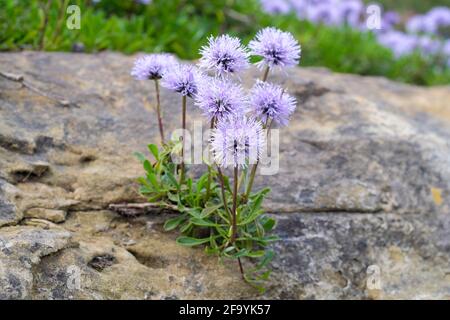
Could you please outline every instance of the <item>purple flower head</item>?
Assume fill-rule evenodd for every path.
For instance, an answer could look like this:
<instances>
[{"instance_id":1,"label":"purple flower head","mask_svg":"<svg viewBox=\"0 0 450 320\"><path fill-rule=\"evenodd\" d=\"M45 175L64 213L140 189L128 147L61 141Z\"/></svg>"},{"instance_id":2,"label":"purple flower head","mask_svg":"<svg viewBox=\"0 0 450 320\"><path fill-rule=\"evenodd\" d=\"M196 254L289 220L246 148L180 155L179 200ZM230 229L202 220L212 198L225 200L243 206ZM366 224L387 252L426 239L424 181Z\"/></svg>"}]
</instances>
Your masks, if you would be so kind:
<instances>
[{"instance_id":1,"label":"purple flower head","mask_svg":"<svg viewBox=\"0 0 450 320\"><path fill-rule=\"evenodd\" d=\"M184 96L193 97L197 94L199 84L202 76L195 66L182 64L178 64L166 72L162 81L161 84L164 87L179 93Z\"/></svg>"},{"instance_id":2,"label":"purple flower head","mask_svg":"<svg viewBox=\"0 0 450 320\"><path fill-rule=\"evenodd\" d=\"M214 119L218 120L231 115L243 115L247 110L248 100L240 85L218 78L205 77L198 88L198 92L195 99L195 103L204 113L209 119Z\"/></svg>"},{"instance_id":3,"label":"purple flower head","mask_svg":"<svg viewBox=\"0 0 450 320\"><path fill-rule=\"evenodd\" d=\"M442 50L443 54L450 58L450 39L448 40L447 40L443 43Z\"/></svg>"},{"instance_id":4,"label":"purple flower head","mask_svg":"<svg viewBox=\"0 0 450 320\"><path fill-rule=\"evenodd\" d=\"M215 38L211 36L208 40L208 45L204 46L200 49L201 56L199 66L208 70L214 70L220 77L226 74L237 73L249 67L249 54L238 38L227 35L222 35Z\"/></svg>"},{"instance_id":5,"label":"purple flower head","mask_svg":"<svg viewBox=\"0 0 450 320\"><path fill-rule=\"evenodd\" d=\"M147 80L149 79L154 80L161 79L170 66L174 65L176 62L175 58L169 54L150 54L152 55L147 55L137 58L132 69L131 74L135 79L140 80Z\"/></svg>"},{"instance_id":6,"label":"purple flower head","mask_svg":"<svg viewBox=\"0 0 450 320\"><path fill-rule=\"evenodd\" d=\"M321 3L314 5L308 6L308 19L312 22L317 24L322 23L326 25L336 25L340 24L340 12L337 10L335 5L328 2L323 2L325 3Z\"/></svg>"},{"instance_id":7,"label":"purple flower head","mask_svg":"<svg viewBox=\"0 0 450 320\"><path fill-rule=\"evenodd\" d=\"M417 37L414 35L406 34L402 32L393 30L385 33L378 34L378 42L384 46L392 50L395 56L398 57L405 55L411 54L415 50L417 49L418 41Z\"/></svg>"},{"instance_id":8,"label":"purple flower head","mask_svg":"<svg viewBox=\"0 0 450 320\"><path fill-rule=\"evenodd\" d=\"M383 31L387 31L392 30L394 26L398 24L400 21L400 17L398 13L393 11L388 11L384 13L382 19L382 24L381 28Z\"/></svg>"},{"instance_id":9,"label":"purple flower head","mask_svg":"<svg viewBox=\"0 0 450 320\"><path fill-rule=\"evenodd\" d=\"M251 90L250 101L250 106L255 115L260 117L260 118L263 123L267 123L268 119L271 119L280 125L284 126L288 124L290 115L292 114L296 107L296 99L285 92L283 88L277 85L271 83L258 81Z\"/></svg>"},{"instance_id":10,"label":"purple flower head","mask_svg":"<svg viewBox=\"0 0 450 320\"><path fill-rule=\"evenodd\" d=\"M423 35L425 36L420 36L417 41L418 41L418 47L422 53L423 54L427 56L428 55L433 55L437 54L440 50L442 46L441 42L428 36Z\"/></svg>"},{"instance_id":11,"label":"purple flower head","mask_svg":"<svg viewBox=\"0 0 450 320\"><path fill-rule=\"evenodd\" d=\"M291 0L291 6L292 6L294 11L299 19L306 19L307 17L308 4L308 0Z\"/></svg>"},{"instance_id":12,"label":"purple flower head","mask_svg":"<svg viewBox=\"0 0 450 320\"><path fill-rule=\"evenodd\" d=\"M359 26L361 18L364 12L364 4L359 0L349 0L347 1L343 1L338 3L339 19L341 23L347 24L350 26L355 27Z\"/></svg>"},{"instance_id":13,"label":"purple flower head","mask_svg":"<svg viewBox=\"0 0 450 320\"><path fill-rule=\"evenodd\" d=\"M426 19L428 20L428 24L432 27L430 29L436 32L437 31L441 28L450 26L450 8L441 6L439 7L435 7L429 11L426 15Z\"/></svg>"},{"instance_id":14,"label":"purple flower head","mask_svg":"<svg viewBox=\"0 0 450 320\"><path fill-rule=\"evenodd\" d=\"M290 12L291 8L290 4L285 0L261 0L261 5L264 11L270 14L286 14Z\"/></svg>"},{"instance_id":15,"label":"purple flower head","mask_svg":"<svg viewBox=\"0 0 450 320\"><path fill-rule=\"evenodd\" d=\"M265 135L261 123L255 119L242 116L232 116L225 118L218 122L216 129L213 132L211 138L211 150L216 163L221 167L225 168L229 166L245 168L249 164L255 164L260 158L265 147Z\"/></svg>"},{"instance_id":16,"label":"purple flower head","mask_svg":"<svg viewBox=\"0 0 450 320\"><path fill-rule=\"evenodd\" d=\"M261 68L265 66L271 67L283 67L294 66L298 64L300 58L301 48L300 46L291 33L282 31L272 27L267 27L258 32L254 40L250 41L249 45L252 55L261 56L262 60L257 63L257 66Z\"/></svg>"}]
</instances>

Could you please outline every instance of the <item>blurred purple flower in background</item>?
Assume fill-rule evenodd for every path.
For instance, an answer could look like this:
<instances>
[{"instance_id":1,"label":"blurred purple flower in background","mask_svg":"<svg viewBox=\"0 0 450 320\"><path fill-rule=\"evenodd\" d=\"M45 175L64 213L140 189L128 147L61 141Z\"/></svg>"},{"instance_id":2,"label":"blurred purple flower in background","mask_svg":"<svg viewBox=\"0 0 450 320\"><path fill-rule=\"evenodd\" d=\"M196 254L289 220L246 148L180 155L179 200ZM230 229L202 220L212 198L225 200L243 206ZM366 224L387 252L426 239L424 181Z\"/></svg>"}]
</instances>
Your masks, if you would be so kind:
<instances>
[{"instance_id":1,"label":"blurred purple flower in background","mask_svg":"<svg viewBox=\"0 0 450 320\"><path fill-rule=\"evenodd\" d=\"M296 13L297 17L302 20L307 20L315 24L321 24L337 27L347 25L357 30L375 32L379 43L384 46L392 50L396 57L412 54L413 52L418 51L425 56L432 56L437 54L444 55L450 60L450 53L441 49L444 45L447 38L445 34L450 26L450 8L443 6L434 7L425 14L415 15L408 19L403 27L399 24L402 20L399 14L392 11L388 11L381 15L381 29L368 30L366 24L366 6L362 0L260 0L265 11L274 14L286 14L292 11ZM398 25L401 29L405 29L408 33L395 29Z\"/></svg>"},{"instance_id":2,"label":"blurred purple flower in background","mask_svg":"<svg viewBox=\"0 0 450 320\"><path fill-rule=\"evenodd\" d=\"M364 12L364 5L361 1L357 0L350 0L344 1L339 2L338 9L340 22L356 28L360 25L361 19Z\"/></svg>"},{"instance_id":3,"label":"blurred purple flower in background","mask_svg":"<svg viewBox=\"0 0 450 320\"><path fill-rule=\"evenodd\" d=\"M150 54L137 58L132 69L131 74L135 79L140 80L147 80L149 79L154 80L161 79L169 67L176 64L176 59L172 55L168 54Z\"/></svg>"},{"instance_id":4,"label":"blurred purple flower in background","mask_svg":"<svg viewBox=\"0 0 450 320\"><path fill-rule=\"evenodd\" d=\"M391 30L397 25L400 23L400 18L399 14L393 11L388 11L383 14L381 24L381 30L382 32Z\"/></svg>"},{"instance_id":5,"label":"blurred purple flower in background","mask_svg":"<svg viewBox=\"0 0 450 320\"><path fill-rule=\"evenodd\" d=\"M391 49L396 57L400 57L404 55L412 53L416 49L418 44L417 37L413 35L409 35L399 31L394 30L382 33L377 36L379 42L386 47Z\"/></svg>"},{"instance_id":6,"label":"blurred purple flower in background","mask_svg":"<svg viewBox=\"0 0 450 320\"><path fill-rule=\"evenodd\" d=\"M217 164L221 167L225 168L229 166L245 168L249 164L253 164L257 163L265 147L265 135L261 123L253 118L249 118L242 116L236 116L226 117L218 122L217 126L212 135L211 140L211 150Z\"/></svg>"},{"instance_id":7,"label":"blurred purple flower in background","mask_svg":"<svg viewBox=\"0 0 450 320\"><path fill-rule=\"evenodd\" d=\"M418 37L417 42L418 48L422 54L426 55L434 55L438 54L441 50L442 46L441 42L428 36L425 35L423 36Z\"/></svg>"},{"instance_id":8,"label":"blurred purple flower in background","mask_svg":"<svg viewBox=\"0 0 450 320\"><path fill-rule=\"evenodd\" d=\"M204 46L200 49L201 56L199 65L202 68L215 71L217 75L221 76L239 72L249 67L249 54L246 48L241 43L239 38L228 36L230 35L222 35L215 38L211 36L208 40L208 45Z\"/></svg>"},{"instance_id":9,"label":"blurred purple flower in background","mask_svg":"<svg viewBox=\"0 0 450 320\"><path fill-rule=\"evenodd\" d=\"M250 94L250 107L253 113L260 118L262 122L267 124L269 119L273 120L280 125L285 126L288 124L290 115L292 114L296 107L296 99L285 92L283 88L274 84L266 82L258 81L253 87Z\"/></svg>"},{"instance_id":10,"label":"blurred purple flower in background","mask_svg":"<svg viewBox=\"0 0 450 320\"><path fill-rule=\"evenodd\" d=\"M286 0L275 0L277 1L271 0L261 0L261 4L264 11L270 14L286 14L290 12L291 11L291 7L288 1Z\"/></svg>"},{"instance_id":11,"label":"blurred purple flower in background","mask_svg":"<svg viewBox=\"0 0 450 320\"><path fill-rule=\"evenodd\" d=\"M161 85L166 88L174 91L184 96L193 97L197 94L199 84L202 78L201 74L195 66L182 64L178 64L171 68L166 72L162 81Z\"/></svg>"},{"instance_id":12,"label":"blurred purple flower in background","mask_svg":"<svg viewBox=\"0 0 450 320\"><path fill-rule=\"evenodd\" d=\"M232 82L219 78L204 77L198 87L198 91L195 100L195 105L200 108L208 119L214 119L218 120L231 115L241 115L247 112L248 99L241 86Z\"/></svg>"},{"instance_id":13,"label":"blurred purple flower in background","mask_svg":"<svg viewBox=\"0 0 450 320\"><path fill-rule=\"evenodd\" d=\"M318 24L322 23L326 25L339 25L339 14L338 7L336 7L331 3L327 1L313 6L309 6L307 12L307 18L312 22Z\"/></svg>"},{"instance_id":14,"label":"blurred purple flower in background","mask_svg":"<svg viewBox=\"0 0 450 320\"><path fill-rule=\"evenodd\" d=\"M301 47L291 33L282 31L272 27L268 27L259 31L256 35L255 39L251 40L248 47L251 49L251 54L262 57L262 60L256 63L258 67L262 68L262 67L267 66L271 68L276 67L285 67L297 65L299 61L301 52Z\"/></svg>"}]
</instances>

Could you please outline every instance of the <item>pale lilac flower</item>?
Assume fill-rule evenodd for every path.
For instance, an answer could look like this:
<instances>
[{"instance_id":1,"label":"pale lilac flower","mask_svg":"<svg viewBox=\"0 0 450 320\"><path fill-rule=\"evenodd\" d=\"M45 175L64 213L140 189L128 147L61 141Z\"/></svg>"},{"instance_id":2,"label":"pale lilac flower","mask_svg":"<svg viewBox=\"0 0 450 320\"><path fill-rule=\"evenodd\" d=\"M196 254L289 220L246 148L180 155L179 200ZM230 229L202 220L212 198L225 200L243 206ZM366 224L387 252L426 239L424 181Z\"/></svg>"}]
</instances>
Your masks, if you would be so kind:
<instances>
[{"instance_id":1,"label":"pale lilac flower","mask_svg":"<svg viewBox=\"0 0 450 320\"><path fill-rule=\"evenodd\" d=\"M198 88L202 78L202 76L195 66L183 64L178 64L165 73L165 74L162 80L161 85L166 88L174 91L184 96L193 97L197 94Z\"/></svg>"},{"instance_id":2,"label":"pale lilac flower","mask_svg":"<svg viewBox=\"0 0 450 320\"><path fill-rule=\"evenodd\" d=\"M251 90L250 97L250 107L254 114L260 118L263 123L267 123L270 118L280 125L284 126L288 124L290 115L292 114L296 107L296 99L285 92L281 86L266 82L258 81Z\"/></svg>"},{"instance_id":3,"label":"pale lilac flower","mask_svg":"<svg viewBox=\"0 0 450 320\"><path fill-rule=\"evenodd\" d=\"M299 19L305 19L307 18L307 14L309 3L308 5L308 0L290 0L291 6L292 6L294 11Z\"/></svg>"},{"instance_id":4,"label":"pale lilac flower","mask_svg":"<svg viewBox=\"0 0 450 320\"><path fill-rule=\"evenodd\" d=\"M443 44L442 50L443 54L450 58L450 39L448 40L446 40Z\"/></svg>"},{"instance_id":5,"label":"pale lilac flower","mask_svg":"<svg viewBox=\"0 0 450 320\"><path fill-rule=\"evenodd\" d=\"M147 55L137 58L132 69L131 74L135 79L140 80L147 80L149 79L154 80L161 79L166 71L172 66L176 64L176 60L172 55L163 53L164 54L155 54Z\"/></svg>"},{"instance_id":6,"label":"pale lilac flower","mask_svg":"<svg viewBox=\"0 0 450 320\"><path fill-rule=\"evenodd\" d=\"M261 4L263 11L264 11L270 14L286 14L290 12L291 8L290 4L285 0L260 0Z\"/></svg>"},{"instance_id":7,"label":"pale lilac flower","mask_svg":"<svg viewBox=\"0 0 450 320\"><path fill-rule=\"evenodd\" d=\"M437 54L440 50L442 46L441 42L428 36L423 35L425 36L420 36L417 40L418 44L417 42L418 47L423 54L426 55L433 55Z\"/></svg>"},{"instance_id":8,"label":"pale lilac flower","mask_svg":"<svg viewBox=\"0 0 450 320\"><path fill-rule=\"evenodd\" d=\"M265 146L265 135L261 123L253 118L248 118L244 116L233 116L226 117L219 121L216 128L213 132L211 138L211 149L215 162L221 167L225 168L229 166L245 168L249 164L253 164L257 163L263 153Z\"/></svg>"},{"instance_id":9,"label":"pale lilac flower","mask_svg":"<svg viewBox=\"0 0 450 320\"><path fill-rule=\"evenodd\" d=\"M272 67L283 67L294 66L298 64L300 58L301 48L297 41L291 33L282 31L272 27L267 27L267 28L260 30L257 34L254 40L250 41L249 45L252 55L261 56L262 60L257 63L257 66L261 68L265 66Z\"/></svg>"},{"instance_id":10,"label":"pale lilac flower","mask_svg":"<svg viewBox=\"0 0 450 320\"><path fill-rule=\"evenodd\" d=\"M440 6L442 7L435 7L429 11L426 15L429 25L432 26L432 30L437 31L441 28L450 26L450 8Z\"/></svg>"},{"instance_id":11,"label":"pale lilac flower","mask_svg":"<svg viewBox=\"0 0 450 320\"><path fill-rule=\"evenodd\" d=\"M378 34L377 38L379 43L388 48L392 50L395 56L398 57L410 54L416 49L418 44L418 40L416 36L408 34L398 31L393 30L385 33Z\"/></svg>"},{"instance_id":12,"label":"pale lilac flower","mask_svg":"<svg viewBox=\"0 0 450 320\"><path fill-rule=\"evenodd\" d=\"M340 24L340 19L339 12L335 6L329 3L325 2L326 3L320 3L316 5L312 5L308 7L308 20L316 24L320 24L321 23L327 25L336 25Z\"/></svg>"},{"instance_id":13,"label":"pale lilac flower","mask_svg":"<svg viewBox=\"0 0 450 320\"><path fill-rule=\"evenodd\" d=\"M400 22L400 18L399 14L393 11L388 11L383 14L383 15L381 23L381 30L384 31L388 31L393 29L395 25L396 25Z\"/></svg>"},{"instance_id":14,"label":"pale lilac flower","mask_svg":"<svg viewBox=\"0 0 450 320\"><path fill-rule=\"evenodd\" d=\"M200 108L208 119L214 119L218 120L231 115L243 115L247 111L248 99L241 86L232 82L219 78L205 77L198 88L198 92L195 98L195 105Z\"/></svg>"},{"instance_id":15,"label":"pale lilac flower","mask_svg":"<svg viewBox=\"0 0 450 320\"><path fill-rule=\"evenodd\" d=\"M220 76L239 72L249 67L249 54L246 48L243 46L238 38L227 35L222 35L215 38L211 36L208 40L208 45L202 47L200 51L202 56L199 64L201 68L215 71Z\"/></svg>"},{"instance_id":16,"label":"pale lilac flower","mask_svg":"<svg viewBox=\"0 0 450 320\"><path fill-rule=\"evenodd\" d=\"M364 12L364 4L359 0L350 0L346 1L342 1L338 3L337 9L339 17L339 22L342 24L346 24L352 27L356 27L360 25L360 21L362 16Z\"/></svg>"}]
</instances>

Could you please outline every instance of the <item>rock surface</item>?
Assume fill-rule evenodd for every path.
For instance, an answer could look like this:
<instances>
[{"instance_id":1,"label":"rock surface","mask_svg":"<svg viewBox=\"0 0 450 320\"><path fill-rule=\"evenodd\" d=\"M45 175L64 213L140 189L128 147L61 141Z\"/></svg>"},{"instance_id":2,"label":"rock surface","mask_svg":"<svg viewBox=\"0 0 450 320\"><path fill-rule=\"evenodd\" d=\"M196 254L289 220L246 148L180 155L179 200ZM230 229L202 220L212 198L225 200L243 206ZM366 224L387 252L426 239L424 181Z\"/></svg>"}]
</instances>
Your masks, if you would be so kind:
<instances>
[{"instance_id":1,"label":"rock surface","mask_svg":"<svg viewBox=\"0 0 450 320\"><path fill-rule=\"evenodd\" d=\"M176 234L163 232L161 227L168 214L153 214L127 219L107 210L109 203L144 202L136 191L135 178L141 174L141 167L131 154L135 151L145 152L146 143L158 141L157 121L151 107L152 83L133 81L128 74L134 58L112 53L96 55L25 52L0 53L0 299L83 299L284 298L349 299L450 298L450 124L450 87L423 88L396 83L380 78L335 74L323 69L311 68L289 70L288 77L274 72L268 80L282 83L300 102L289 127L280 130L279 171L276 175L259 177L255 184L271 186L273 190L265 208L279 220L276 231L283 240L275 244L278 255L273 262L274 273L264 296L240 280L235 265L221 264L214 258L205 256L201 249L182 248L175 243ZM180 100L163 89L162 99L167 134L178 126ZM200 113L190 103L188 122L200 119ZM254 69L242 78L247 87L259 73Z\"/></svg>"}]
</instances>

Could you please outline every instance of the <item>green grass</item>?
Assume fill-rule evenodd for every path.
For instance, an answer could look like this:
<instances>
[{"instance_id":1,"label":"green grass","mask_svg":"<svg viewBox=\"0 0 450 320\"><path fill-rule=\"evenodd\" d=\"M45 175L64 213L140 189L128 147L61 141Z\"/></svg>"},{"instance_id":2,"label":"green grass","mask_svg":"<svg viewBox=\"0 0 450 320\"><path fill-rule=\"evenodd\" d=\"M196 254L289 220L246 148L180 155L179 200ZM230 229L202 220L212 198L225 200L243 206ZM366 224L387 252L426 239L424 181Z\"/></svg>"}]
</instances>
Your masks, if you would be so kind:
<instances>
[{"instance_id":1,"label":"green grass","mask_svg":"<svg viewBox=\"0 0 450 320\"><path fill-rule=\"evenodd\" d=\"M45 6L42 1L8 0L0 0L0 31L0 50L19 50L26 49L56 51L70 51L75 43L82 43L86 52L96 52L104 50L114 50L129 54L140 51L149 52L171 51L184 59L198 59L198 49L206 42L207 35L227 32L241 37L246 44L259 29L265 26L275 26L293 33L302 45L302 66L324 66L334 71L385 76L396 80L423 85L445 84L450 82L450 71L435 61L425 59L417 55L396 60L388 49L378 45L373 35L344 28L339 29L313 25L304 21L300 21L294 16L270 16L262 13L257 0L153 0L154 4L149 6L136 5L133 1L109 0L103 7L87 5L88 1L76 0L69 3L81 5L81 30L68 30L65 25L64 7L68 0L54 1L48 12L48 22L45 28Z\"/></svg>"}]
</instances>

